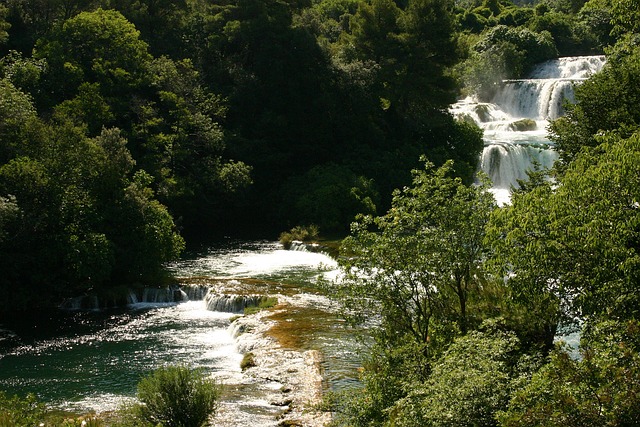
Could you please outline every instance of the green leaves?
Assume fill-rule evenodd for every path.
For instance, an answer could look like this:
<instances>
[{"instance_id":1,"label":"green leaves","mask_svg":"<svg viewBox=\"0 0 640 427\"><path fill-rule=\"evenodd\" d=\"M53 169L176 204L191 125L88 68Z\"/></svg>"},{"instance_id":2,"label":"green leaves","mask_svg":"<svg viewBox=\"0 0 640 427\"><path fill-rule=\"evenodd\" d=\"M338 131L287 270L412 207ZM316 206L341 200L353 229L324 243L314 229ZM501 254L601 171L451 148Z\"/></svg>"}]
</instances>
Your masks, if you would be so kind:
<instances>
[{"instance_id":1,"label":"green leaves","mask_svg":"<svg viewBox=\"0 0 640 427\"><path fill-rule=\"evenodd\" d=\"M640 420L638 409L638 394L640 387L638 382L640 361L638 342L639 328L636 320L625 322L610 321L593 325L582 339L582 358L578 360L571 359L567 353L557 349L551 356L550 362L534 375L528 385L515 393L508 410L499 415L500 425L505 427L566 426L625 426L636 425Z\"/></svg>"},{"instance_id":2,"label":"green leaves","mask_svg":"<svg viewBox=\"0 0 640 427\"><path fill-rule=\"evenodd\" d=\"M200 427L205 426L210 416L215 412L219 392L216 384L201 371L184 366L171 366L158 369L140 381L137 396L143 404L139 406L140 417L149 423L178 427Z\"/></svg>"},{"instance_id":3,"label":"green leaves","mask_svg":"<svg viewBox=\"0 0 640 427\"><path fill-rule=\"evenodd\" d=\"M496 331L480 332L475 331L457 339L434 365L433 370L428 380L421 384L417 384L407 397L398 401L390 411L390 425L408 427L434 426L441 427L467 426L490 427L496 425L495 416L496 412L507 407L511 393L521 383L522 367L518 366L519 350L519 342L513 333Z\"/></svg>"},{"instance_id":4,"label":"green leaves","mask_svg":"<svg viewBox=\"0 0 640 427\"><path fill-rule=\"evenodd\" d=\"M449 341L456 328L464 333L473 321L468 307L481 286L486 248L483 243L484 229L494 206L493 198L484 186L466 187L459 179L451 177L452 164L448 163L438 169L427 163L425 170L414 170L413 186L395 193L391 208L387 214L379 218L365 217L353 225L351 236L344 241L344 252L353 256L343 263L347 278L340 286L343 301L360 317L383 312L379 334L390 343L407 338L424 347L423 352L428 359L442 350L440 346Z\"/></svg>"},{"instance_id":5,"label":"green leaves","mask_svg":"<svg viewBox=\"0 0 640 427\"><path fill-rule=\"evenodd\" d=\"M497 260L511 276L509 282L519 295L545 300L542 296L558 302L565 316L608 316L614 314L622 319L637 315L635 298L638 260L638 225L640 220L636 206L639 197L638 166L640 159L640 136L636 134L626 140L612 135L599 138L601 143L596 152L581 154L567 170L555 191L548 185L538 186L528 193L515 195L512 205L496 212L492 220L493 228L489 235L497 254Z\"/></svg>"}]
</instances>

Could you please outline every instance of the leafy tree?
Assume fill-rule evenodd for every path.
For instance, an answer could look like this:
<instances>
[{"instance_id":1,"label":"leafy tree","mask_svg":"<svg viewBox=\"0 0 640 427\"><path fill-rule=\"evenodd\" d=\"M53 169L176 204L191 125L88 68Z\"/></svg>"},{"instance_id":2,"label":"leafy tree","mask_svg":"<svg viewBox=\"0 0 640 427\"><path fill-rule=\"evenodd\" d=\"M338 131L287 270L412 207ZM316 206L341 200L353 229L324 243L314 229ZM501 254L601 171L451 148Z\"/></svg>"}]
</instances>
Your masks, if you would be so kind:
<instances>
[{"instance_id":1,"label":"leafy tree","mask_svg":"<svg viewBox=\"0 0 640 427\"><path fill-rule=\"evenodd\" d=\"M356 175L346 167L338 165L322 165L312 169L302 177L293 177L285 186L285 193L281 204L289 211L288 215L294 223L301 224L310 223L317 224L324 233L345 232L345 225L354 220L357 214L372 214L376 212L376 203L379 197L374 188L372 180L368 180L364 177Z\"/></svg>"},{"instance_id":2,"label":"leafy tree","mask_svg":"<svg viewBox=\"0 0 640 427\"><path fill-rule=\"evenodd\" d=\"M376 218L364 217L352 226L352 234L344 242L345 251L356 256L344 264L347 275L344 289L352 300L347 301L361 307L359 313L363 315L373 312L385 313L382 327L393 333L409 334L418 343L429 343L429 328L434 320L444 321L453 320L464 334L471 324L467 306L482 282L482 262L487 251L483 243L484 229L494 205L493 197L487 191L486 183L480 186L465 186L460 179L452 177L452 163L448 162L437 170L428 162L425 169L414 171L413 187L395 191L392 207L386 215Z\"/></svg>"},{"instance_id":3,"label":"leafy tree","mask_svg":"<svg viewBox=\"0 0 640 427\"><path fill-rule=\"evenodd\" d=\"M581 347L582 358L577 360L571 358L568 353L558 350L552 354L550 362L535 374L528 385L515 393L508 410L499 416L500 425L505 427L528 426L631 426L640 423L638 371L640 357L638 351L638 340L640 328L636 320L625 322L611 321L595 325L582 340Z\"/></svg>"},{"instance_id":4,"label":"leafy tree","mask_svg":"<svg viewBox=\"0 0 640 427\"><path fill-rule=\"evenodd\" d=\"M9 41L9 48L25 54L30 54L37 40L47 35L57 25L83 11L93 10L98 4L99 0L4 0L8 8L8 20L11 25Z\"/></svg>"},{"instance_id":5,"label":"leafy tree","mask_svg":"<svg viewBox=\"0 0 640 427\"><path fill-rule=\"evenodd\" d=\"M593 76L575 89L576 104L567 106L565 116L554 121L550 128L550 138L555 142L560 155L561 165L567 166L583 148L593 147L600 144L595 135L608 131L615 131L626 138L640 126L640 117L636 104L640 95L638 91L640 74L640 50L631 38L621 42L612 52L602 71Z\"/></svg>"},{"instance_id":6,"label":"leafy tree","mask_svg":"<svg viewBox=\"0 0 640 427\"><path fill-rule=\"evenodd\" d=\"M3 275L0 285L11 296L3 302L2 310L16 310L40 303L55 304L63 297L91 291L98 292L115 284L140 283L159 279L163 263L176 257L183 247L183 240L176 234L173 222L165 207L159 204L148 187L149 181L138 179L132 181L131 174L134 163L118 131L106 130L96 139L87 138L82 129L66 121L50 126L37 122L29 123L33 128L39 127L42 132L30 134L40 139L26 140L18 154L0 167L0 194L13 196L19 213L7 222L4 229L7 238L0 242ZM16 288L18 281L24 286Z\"/></svg>"},{"instance_id":7,"label":"leafy tree","mask_svg":"<svg viewBox=\"0 0 640 427\"><path fill-rule=\"evenodd\" d=\"M439 0L416 0L408 2L406 9L402 10L392 0L374 0L370 4L362 2L351 21L351 40L354 46L356 58L363 60L373 60L379 67L377 88L383 108L393 108L402 117L407 115L412 118L428 111L441 109L453 101L453 81L446 75L446 68L452 65L457 60L453 30L453 19L448 2ZM423 95L429 93L428 98Z\"/></svg>"},{"instance_id":8,"label":"leafy tree","mask_svg":"<svg viewBox=\"0 0 640 427\"><path fill-rule=\"evenodd\" d=\"M37 60L31 57L25 57L17 51L10 51L0 59L0 72L3 78L7 79L17 88L35 98L40 95L40 86L41 80L46 64L46 60Z\"/></svg>"},{"instance_id":9,"label":"leafy tree","mask_svg":"<svg viewBox=\"0 0 640 427\"><path fill-rule=\"evenodd\" d=\"M395 192L392 207L386 215L376 218L364 217L352 225L352 233L343 243L343 251L350 256L341 262L346 276L334 291L345 306L350 320L358 322L380 319L371 330L376 344L365 367L364 378L365 388L358 399L345 410L359 420L356 425L365 425L369 422L386 419L385 411L411 389L408 385L424 381L431 372L431 364L459 332L466 333L481 317L473 308L484 282L483 262L487 252L483 243L485 226L495 202L485 185L468 187L458 178L451 177L453 165L449 162L437 169L427 162L425 169L414 171L413 186Z\"/></svg>"},{"instance_id":10,"label":"leafy tree","mask_svg":"<svg viewBox=\"0 0 640 427\"><path fill-rule=\"evenodd\" d=\"M531 369L537 368L535 360L522 354L515 334L498 330L490 330L485 332L474 331L465 336L457 338L438 361L434 364L432 373L426 382L416 385L407 397L397 402L391 410L390 425L407 427L412 426L497 426L496 413L507 408L512 393L525 381Z\"/></svg>"},{"instance_id":11,"label":"leafy tree","mask_svg":"<svg viewBox=\"0 0 640 427\"><path fill-rule=\"evenodd\" d=\"M98 9L92 12L84 12L67 20L47 37L38 43L35 53L36 57L47 59L49 66L47 75L48 89L54 93L54 101L58 102L73 97L81 83L99 84L103 94L107 94L115 102L127 102L126 94L137 87L144 81L148 64L151 59L147 44L140 39L138 30L117 11Z\"/></svg>"},{"instance_id":12,"label":"leafy tree","mask_svg":"<svg viewBox=\"0 0 640 427\"><path fill-rule=\"evenodd\" d=\"M490 49L494 45L498 43L504 42L512 44L516 50L524 54L523 62L510 69L507 78L517 78L523 76L534 65L557 56L556 47L553 40L548 33L540 32L523 27L511 27L500 25L493 28L485 34L481 40L474 46L474 50L478 52L483 52Z\"/></svg>"},{"instance_id":13,"label":"leafy tree","mask_svg":"<svg viewBox=\"0 0 640 427\"><path fill-rule=\"evenodd\" d=\"M584 25L590 29L591 33L595 36L597 45L601 49L614 44L614 38L610 35L613 29L612 20L612 5L610 0L590 0L584 4L577 16Z\"/></svg>"},{"instance_id":14,"label":"leafy tree","mask_svg":"<svg viewBox=\"0 0 640 427\"><path fill-rule=\"evenodd\" d=\"M6 19L8 12L8 8L4 5L0 5L0 45L6 43L9 37L7 30L9 30L10 26Z\"/></svg>"},{"instance_id":15,"label":"leafy tree","mask_svg":"<svg viewBox=\"0 0 640 427\"><path fill-rule=\"evenodd\" d=\"M184 15L188 12L188 0L137 0L133 1L125 0L102 0L103 7L116 10L121 13L140 30L142 38L148 43L154 55L174 55L182 50L180 34L183 29L182 24Z\"/></svg>"},{"instance_id":16,"label":"leafy tree","mask_svg":"<svg viewBox=\"0 0 640 427\"><path fill-rule=\"evenodd\" d=\"M29 124L36 118L36 112L30 97L18 89L8 80L5 78L0 80L0 165L23 151L23 145L24 141L27 137Z\"/></svg>"},{"instance_id":17,"label":"leafy tree","mask_svg":"<svg viewBox=\"0 0 640 427\"><path fill-rule=\"evenodd\" d=\"M617 1L612 1L612 22L614 26L613 33L619 36L629 33L633 33L638 34L640 31L640 9L640 5L637 0L619 0Z\"/></svg>"},{"instance_id":18,"label":"leafy tree","mask_svg":"<svg viewBox=\"0 0 640 427\"><path fill-rule=\"evenodd\" d=\"M548 183L538 186L527 193L515 195L512 206L497 211L492 219L493 228L489 235L496 252L496 261L509 276L508 282L518 295L535 303L538 308L552 303L567 317L634 319L637 315L637 291L636 266L639 260L637 240L638 220L635 204L637 196L637 171L640 137L636 134L627 139L611 136L602 137L597 152L581 154L570 166L554 190Z\"/></svg>"}]
</instances>

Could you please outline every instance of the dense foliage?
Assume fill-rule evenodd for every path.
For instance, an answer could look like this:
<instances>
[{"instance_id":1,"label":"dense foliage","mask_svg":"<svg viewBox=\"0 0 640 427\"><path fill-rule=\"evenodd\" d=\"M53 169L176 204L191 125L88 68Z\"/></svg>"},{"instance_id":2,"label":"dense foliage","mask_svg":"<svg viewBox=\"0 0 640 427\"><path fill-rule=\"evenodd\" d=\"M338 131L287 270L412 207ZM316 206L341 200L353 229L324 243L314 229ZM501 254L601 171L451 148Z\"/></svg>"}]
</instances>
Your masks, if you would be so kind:
<instances>
[{"instance_id":1,"label":"dense foliage","mask_svg":"<svg viewBox=\"0 0 640 427\"><path fill-rule=\"evenodd\" d=\"M506 0L230 0L222 2L199 0L85 0L79 1L1 0L0 5L0 267L0 313L58 303L67 296L96 293L116 295L120 286L157 285L164 279L162 264L178 257L187 242L223 234L293 232L345 233L354 217L360 214L343 246L345 279L336 291L350 320L367 323L373 343L363 369L363 387L338 398L334 407L336 425L451 426L638 425L638 372L640 229L639 29L638 0L547 0L517 3ZM511 205L496 208L483 178L474 176L483 136L476 126L454 120L447 108L461 93L489 100L503 78L522 78L534 64L556 56L607 53L606 68L576 89L576 102L549 128L561 158L550 182L538 171L514 194ZM188 424L201 425L213 408L215 389L184 371L165 370L141 383L138 422L182 425L162 414L195 405L184 417L207 413ZM0 398L0 423L33 423L45 410L32 399ZM572 356L553 342L560 326L582 329L580 356ZM197 393L181 393L193 384ZM162 395L164 408L153 406Z\"/></svg>"},{"instance_id":2,"label":"dense foliage","mask_svg":"<svg viewBox=\"0 0 640 427\"><path fill-rule=\"evenodd\" d=\"M393 190L411 183L410 170L418 166L423 155L438 167L452 159L454 174L471 184L483 142L478 127L456 121L446 110L461 91L490 97L500 79L520 77L535 63L559 55L599 52L636 29L633 13L616 2L547 0L531 4L515 4L507 0L464 1L436 0L234 0L217 3L203 0L159 1L84 0L78 1L1 0L0 5L0 249L8 270L0 285L4 295L20 281L25 291L2 306L20 309L47 295L52 303L81 292L100 292L114 285L158 283L162 263L176 256L184 245L215 236L266 233L271 237L291 227L317 225L323 234L344 234L357 213L377 215L391 207Z\"/></svg>"},{"instance_id":3,"label":"dense foliage","mask_svg":"<svg viewBox=\"0 0 640 427\"><path fill-rule=\"evenodd\" d=\"M0 4L0 248L3 272L0 290L5 296L0 311L25 309L35 303L58 304L64 297L86 293L113 293L113 286L154 285L161 280L162 264L178 255L185 244L222 235L267 233L272 236L298 225L318 225L323 233L344 233L357 213L374 214L389 206L391 191L407 183L422 154L438 165L455 158L456 174L469 184L483 143L478 128L454 120L447 110L458 92L453 66L462 58L457 45L458 27L454 5L445 0L288 2L273 0L214 2L187 0L181 2L98 0L75 1L3 0Z\"/></svg>"},{"instance_id":4,"label":"dense foliage","mask_svg":"<svg viewBox=\"0 0 640 427\"><path fill-rule=\"evenodd\" d=\"M493 25L475 46L492 50L502 40L513 44L503 52L516 52L530 41L553 40L558 51L564 49L553 31L535 36L536 26L574 13L592 23L602 19L596 35L609 56L605 68L576 89L576 103L567 106L568 115L553 122L550 129L562 157L548 181L545 171L532 171L519 190L513 192L511 204L497 208L483 202L483 186L465 190L474 197L460 199L462 184L449 177L448 166L416 172L413 185L396 194L387 215L358 220L345 244L345 277L340 296L348 319L369 324L374 341L362 373L363 388L346 392L333 401L334 425L351 426L628 426L640 423L638 371L640 330L638 326L639 218L640 135L637 116L638 94L637 2L589 2L585 4L538 3L531 11L513 7L511 17L529 23L527 29ZM457 268L469 273L467 316L462 316L460 293L453 292ZM559 333L580 331L580 348L569 348L555 341ZM505 9L492 2L484 18L501 16ZM472 253L473 243L463 237L476 235L480 250ZM478 206L479 222L464 207ZM468 64L476 67L481 56L470 56ZM485 57L501 67L500 55ZM467 252L463 258L448 258L446 254ZM489 22L470 18L468 23ZM452 251L459 243L461 251Z\"/></svg>"},{"instance_id":5,"label":"dense foliage","mask_svg":"<svg viewBox=\"0 0 640 427\"><path fill-rule=\"evenodd\" d=\"M171 366L160 368L139 382L137 396L141 403L138 409L139 417L144 420L150 425L162 425L180 427L201 427L205 425L216 409L218 394L218 388L212 379L206 377L202 372L183 366Z\"/></svg>"}]
</instances>

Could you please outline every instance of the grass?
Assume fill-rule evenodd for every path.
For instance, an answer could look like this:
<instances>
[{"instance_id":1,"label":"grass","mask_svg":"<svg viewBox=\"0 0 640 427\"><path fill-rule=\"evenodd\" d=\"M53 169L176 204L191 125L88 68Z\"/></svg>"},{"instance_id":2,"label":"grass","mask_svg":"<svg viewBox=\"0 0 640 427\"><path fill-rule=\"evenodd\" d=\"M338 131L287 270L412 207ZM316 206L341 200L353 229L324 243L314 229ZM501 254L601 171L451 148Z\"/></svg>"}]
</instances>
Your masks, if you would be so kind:
<instances>
[{"instance_id":1,"label":"grass","mask_svg":"<svg viewBox=\"0 0 640 427\"><path fill-rule=\"evenodd\" d=\"M256 306L250 307L245 307L244 312L245 315L249 315L254 314L262 310L272 308L278 304L278 301L276 297L267 297L262 299L261 299L260 303Z\"/></svg>"}]
</instances>

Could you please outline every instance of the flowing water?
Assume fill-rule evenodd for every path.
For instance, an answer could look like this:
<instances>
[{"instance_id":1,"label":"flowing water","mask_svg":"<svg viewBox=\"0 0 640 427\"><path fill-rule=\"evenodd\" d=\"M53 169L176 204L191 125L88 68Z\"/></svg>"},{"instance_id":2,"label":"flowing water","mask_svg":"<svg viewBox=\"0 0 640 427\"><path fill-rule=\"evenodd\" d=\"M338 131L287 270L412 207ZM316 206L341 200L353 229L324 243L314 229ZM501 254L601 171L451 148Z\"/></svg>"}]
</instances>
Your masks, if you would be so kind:
<instances>
[{"instance_id":1,"label":"flowing water","mask_svg":"<svg viewBox=\"0 0 640 427\"><path fill-rule=\"evenodd\" d=\"M0 325L11 344L0 351L0 389L12 394L34 393L42 400L56 407L73 411L110 411L133 398L138 380L159 366L179 364L202 368L225 385L217 426L277 425L276 418L290 412L291 400L302 404L321 388L339 389L354 384L358 362L355 343L335 312L335 306L318 288L318 278L335 276L337 264L326 254L303 251L285 251L275 242L231 242L191 256L168 267L180 279L190 300L179 302L137 302L121 310L78 311L45 318L17 324ZM278 304L274 309L235 320L243 305L237 301L257 302L267 296L277 297ZM244 354L250 351L256 355L258 366L243 372L239 367Z\"/></svg>"},{"instance_id":2,"label":"flowing water","mask_svg":"<svg viewBox=\"0 0 640 427\"><path fill-rule=\"evenodd\" d=\"M547 127L550 121L563 115L563 101L573 101L573 90L575 86L600 70L605 62L605 56L583 56L561 58L543 63L536 67L526 79L504 81L501 88L490 102L482 102L469 98L460 101L453 106L452 111L456 116L476 122L484 131L485 146L478 167L487 174L493 183L493 192L499 204L509 203L511 186L517 187L517 182L527 178L527 171L532 169L537 165L545 169L551 168L557 157L552 143L547 137Z\"/></svg>"}]
</instances>

